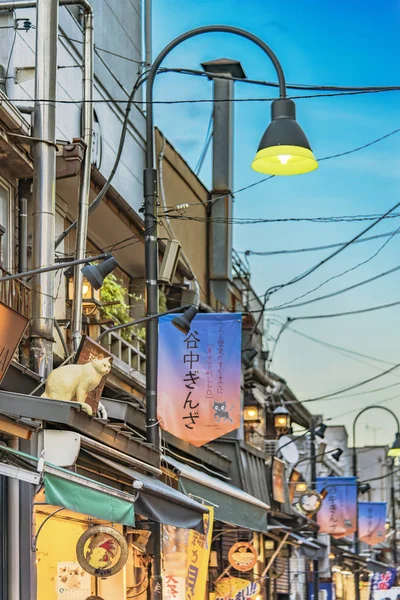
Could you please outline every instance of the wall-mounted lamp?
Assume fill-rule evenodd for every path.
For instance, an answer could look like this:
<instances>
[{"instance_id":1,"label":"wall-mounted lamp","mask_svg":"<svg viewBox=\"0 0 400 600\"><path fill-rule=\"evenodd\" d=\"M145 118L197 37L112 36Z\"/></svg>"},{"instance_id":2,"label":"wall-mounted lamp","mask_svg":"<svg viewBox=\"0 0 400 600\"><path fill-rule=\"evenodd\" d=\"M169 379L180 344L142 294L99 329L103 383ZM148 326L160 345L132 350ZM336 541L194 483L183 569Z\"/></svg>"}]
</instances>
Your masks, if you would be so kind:
<instances>
[{"instance_id":1,"label":"wall-mounted lamp","mask_svg":"<svg viewBox=\"0 0 400 600\"><path fill-rule=\"evenodd\" d=\"M100 295L100 289L95 289L85 277L83 281L82 292L82 310L85 315L90 315L94 313L96 309L101 306ZM74 296L74 280L73 273L72 269L66 273L68 279L67 292L67 300L72 303Z\"/></svg>"},{"instance_id":2,"label":"wall-mounted lamp","mask_svg":"<svg viewBox=\"0 0 400 600\"><path fill-rule=\"evenodd\" d=\"M274 425L276 432L280 435L290 432L291 424L291 420L289 412L285 407L281 405L276 408L273 412L274 420Z\"/></svg>"},{"instance_id":3,"label":"wall-mounted lamp","mask_svg":"<svg viewBox=\"0 0 400 600\"><path fill-rule=\"evenodd\" d=\"M247 422L259 422L260 420L259 410L259 406L255 404L253 405L244 406L243 413L244 421Z\"/></svg>"},{"instance_id":4,"label":"wall-mounted lamp","mask_svg":"<svg viewBox=\"0 0 400 600\"><path fill-rule=\"evenodd\" d=\"M324 437L325 432L327 428L327 427L325 424L321 423L314 429L314 434L319 437L323 439Z\"/></svg>"}]
</instances>

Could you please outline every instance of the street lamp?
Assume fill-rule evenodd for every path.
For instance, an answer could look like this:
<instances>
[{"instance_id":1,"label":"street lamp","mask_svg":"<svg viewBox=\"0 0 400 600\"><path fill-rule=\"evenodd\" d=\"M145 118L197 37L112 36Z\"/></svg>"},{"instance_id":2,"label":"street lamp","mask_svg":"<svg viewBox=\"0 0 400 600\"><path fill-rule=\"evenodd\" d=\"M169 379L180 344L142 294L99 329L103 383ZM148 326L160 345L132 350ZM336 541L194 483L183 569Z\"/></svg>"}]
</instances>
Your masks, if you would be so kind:
<instances>
[{"instance_id":1,"label":"street lamp","mask_svg":"<svg viewBox=\"0 0 400 600\"><path fill-rule=\"evenodd\" d=\"M153 106L153 91L154 81L162 63L172 50L186 40L207 33L229 33L248 39L264 51L273 64L278 78L280 99L273 107L273 120L262 141L253 166L262 172L280 175L301 173L313 170L316 166L307 151L311 152L306 138L299 133L300 128L296 128L294 104L286 99L286 82L281 65L275 54L265 42L248 31L236 27L221 25L210 25L191 30L175 38L162 50L154 61L149 71L146 88L146 160L143 178L145 229L148 233L145 238L146 311L149 318L158 313L158 195L157 188L158 174L156 169L155 156ZM146 441L158 450L160 446L160 437L157 416L158 329L156 319L151 318L147 323L146 348ZM160 597L161 581L161 533L159 529L155 533L155 546L150 595L156 599Z\"/></svg>"},{"instance_id":2,"label":"street lamp","mask_svg":"<svg viewBox=\"0 0 400 600\"><path fill-rule=\"evenodd\" d=\"M372 409L379 409L384 410L393 416L396 422L397 430L395 440L387 455L393 458L400 455L400 423L396 414L390 409L381 405L370 405L360 411L356 416L353 422L353 472L353 476L357 478L357 457L356 434L356 425L359 418L365 411ZM391 502L393 527L396 531L396 521L395 498L393 473L392 471L391 482ZM360 600L360 587L359 572L355 571L354 575L355 593L355 600ZM357 510L357 516L355 537L354 550L355 554L359 555L359 549L358 514L358 507ZM393 543L393 558L395 565L397 562L397 555L396 536L394 536ZM362 486L358 486L360 491Z\"/></svg>"},{"instance_id":3,"label":"street lamp","mask_svg":"<svg viewBox=\"0 0 400 600\"><path fill-rule=\"evenodd\" d=\"M272 102L271 109L271 121L262 138L255 158L252 164L252 169L263 174L276 175L296 175L306 173L317 169L318 165L307 138L295 118L295 103L291 100L282 98Z\"/></svg>"}]
</instances>

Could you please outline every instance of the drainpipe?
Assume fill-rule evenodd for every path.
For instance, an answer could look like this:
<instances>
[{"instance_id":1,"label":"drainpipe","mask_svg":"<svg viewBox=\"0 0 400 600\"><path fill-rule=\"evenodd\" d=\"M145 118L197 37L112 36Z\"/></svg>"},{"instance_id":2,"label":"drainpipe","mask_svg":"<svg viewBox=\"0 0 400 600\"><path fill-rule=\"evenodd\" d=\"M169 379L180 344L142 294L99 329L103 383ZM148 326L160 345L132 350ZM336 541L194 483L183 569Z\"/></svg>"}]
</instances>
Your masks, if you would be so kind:
<instances>
[{"instance_id":1,"label":"drainpipe","mask_svg":"<svg viewBox=\"0 0 400 600\"><path fill-rule=\"evenodd\" d=\"M88 215L90 188L92 156L93 114L93 68L94 56L93 33L93 11L85 7L84 12L84 65L83 96L84 100L83 111L83 139L86 145L83 165L82 182L80 190L79 199L76 245L75 259L79 260L85 258L86 252L88 221ZM77 351L81 340L82 320L82 297L83 277L80 265L76 266L74 272L74 291L72 309L72 321L71 326L73 350Z\"/></svg>"},{"instance_id":2,"label":"drainpipe","mask_svg":"<svg viewBox=\"0 0 400 600\"><path fill-rule=\"evenodd\" d=\"M21 566L20 555L20 522L19 483L18 479L9 478L8 483L8 492L7 496L8 510L7 539L7 553L8 557L7 574L8 593L7 600L20 600L20 570ZM19 450L19 443L18 438L11 438L8 442L8 446L15 450Z\"/></svg>"},{"instance_id":3,"label":"drainpipe","mask_svg":"<svg viewBox=\"0 0 400 600\"><path fill-rule=\"evenodd\" d=\"M33 180L33 246L32 267L36 268L53 264L55 251L55 193L56 171L56 102L58 23L58 0L37 0L35 86L34 137L47 141L40 142L36 141L33 145L34 171ZM32 281L31 354L32 369L44 379L53 369L54 271L35 276Z\"/></svg>"},{"instance_id":4,"label":"drainpipe","mask_svg":"<svg viewBox=\"0 0 400 600\"><path fill-rule=\"evenodd\" d=\"M27 216L28 197L30 193L31 183L31 179L21 179L19 182L19 188L18 192L19 196L19 253L18 251L19 258L18 269L19 273L24 272L28 269L27 262L28 259L27 254L28 237L27 222L28 214Z\"/></svg>"}]
</instances>

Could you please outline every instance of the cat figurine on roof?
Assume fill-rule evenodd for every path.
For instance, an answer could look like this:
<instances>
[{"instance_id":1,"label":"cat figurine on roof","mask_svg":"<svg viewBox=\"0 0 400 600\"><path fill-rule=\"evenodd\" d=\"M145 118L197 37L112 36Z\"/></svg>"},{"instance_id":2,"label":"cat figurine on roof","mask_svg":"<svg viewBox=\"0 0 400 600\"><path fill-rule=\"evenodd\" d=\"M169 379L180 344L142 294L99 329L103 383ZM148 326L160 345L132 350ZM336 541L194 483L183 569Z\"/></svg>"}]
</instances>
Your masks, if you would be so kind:
<instances>
[{"instance_id":1,"label":"cat figurine on roof","mask_svg":"<svg viewBox=\"0 0 400 600\"><path fill-rule=\"evenodd\" d=\"M88 415L92 415L92 409L90 405L86 403L87 395L97 387L104 376L110 372L111 368L111 360L108 356L107 358L95 358L91 361L85 364L80 365L76 364L63 366L56 369L50 374L46 381L45 390L41 397L63 401L76 401ZM107 414L104 405L100 402L98 408L98 416L103 419L107 419Z\"/></svg>"}]
</instances>

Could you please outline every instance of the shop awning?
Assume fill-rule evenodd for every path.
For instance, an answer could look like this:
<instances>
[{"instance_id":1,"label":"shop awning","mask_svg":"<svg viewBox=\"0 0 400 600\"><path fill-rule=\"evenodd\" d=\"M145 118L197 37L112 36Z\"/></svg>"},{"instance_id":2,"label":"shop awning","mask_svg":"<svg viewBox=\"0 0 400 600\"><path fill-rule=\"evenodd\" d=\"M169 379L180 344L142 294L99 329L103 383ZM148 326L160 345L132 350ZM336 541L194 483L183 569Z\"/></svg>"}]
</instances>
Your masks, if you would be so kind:
<instances>
[{"instance_id":1,"label":"shop awning","mask_svg":"<svg viewBox=\"0 0 400 600\"><path fill-rule=\"evenodd\" d=\"M38 486L43 484L46 504L58 506L99 519L121 524L134 526L135 522L134 515L134 496L62 468L53 466L45 463L37 470L38 458L3 447L0 452L0 474Z\"/></svg>"},{"instance_id":2,"label":"shop awning","mask_svg":"<svg viewBox=\"0 0 400 600\"><path fill-rule=\"evenodd\" d=\"M207 502L215 507L215 519L225 523L254 531L267 532L267 514L270 509L269 505L236 487L215 477L209 475L167 456L163 456L165 463L179 474L179 489L188 496Z\"/></svg>"},{"instance_id":3,"label":"shop awning","mask_svg":"<svg viewBox=\"0 0 400 600\"><path fill-rule=\"evenodd\" d=\"M203 515L208 513L208 508L162 482L157 479L138 472L128 467L110 460L102 456L97 456L91 453L87 452L92 457L110 467L114 470L123 474L135 481L141 482L144 486L140 491L135 503L136 513L157 522L182 528L195 530L203 532Z\"/></svg>"}]
</instances>

